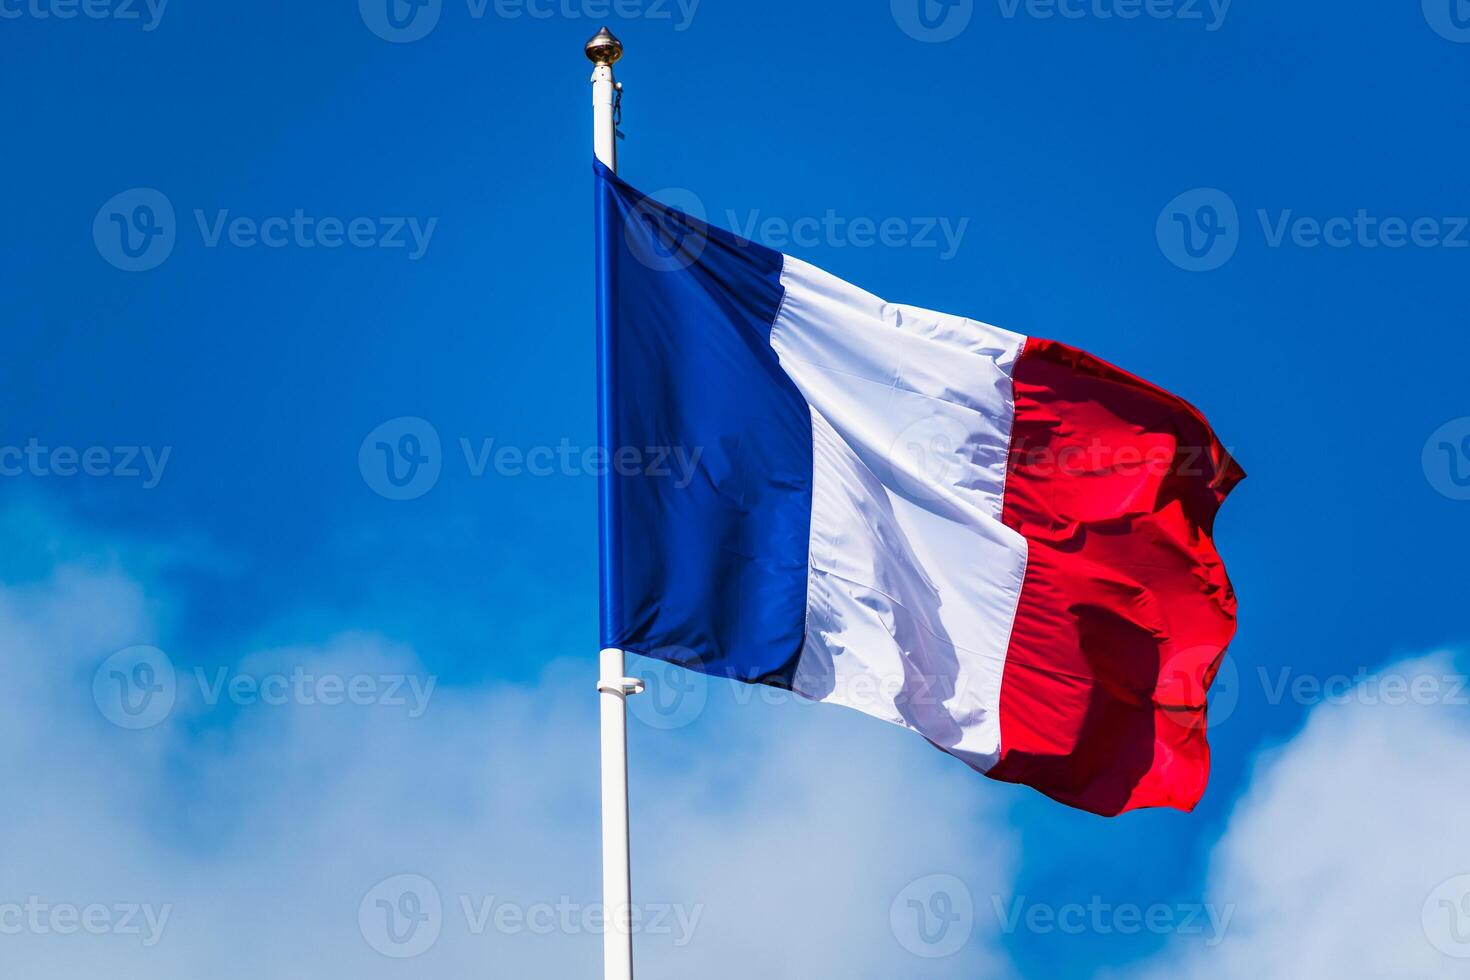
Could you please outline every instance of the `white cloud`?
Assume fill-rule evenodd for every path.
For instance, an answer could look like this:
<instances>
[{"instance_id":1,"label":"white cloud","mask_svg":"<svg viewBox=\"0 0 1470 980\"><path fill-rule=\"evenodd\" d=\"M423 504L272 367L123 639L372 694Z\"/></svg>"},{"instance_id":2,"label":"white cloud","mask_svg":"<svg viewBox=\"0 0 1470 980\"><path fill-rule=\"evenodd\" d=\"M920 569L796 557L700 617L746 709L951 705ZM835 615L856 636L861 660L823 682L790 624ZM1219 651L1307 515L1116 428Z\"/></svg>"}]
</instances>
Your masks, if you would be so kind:
<instances>
[{"instance_id":1,"label":"white cloud","mask_svg":"<svg viewBox=\"0 0 1470 980\"><path fill-rule=\"evenodd\" d=\"M601 938L584 921L599 898L596 721L592 657L556 659L535 683L432 689L412 648L379 635L331 629L298 646L244 651L227 677L249 679L241 703L209 704L214 667L200 686L179 651L178 705L162 725L133 733L109 724L92 700L93 671L114 650L166 641L177 600L151 574L165 559L121 545L89 549L69 530L39 531L33 515L23 523L41 561L0 594L0 767L8 801L0 810L0 975L55 980L197 980L503 976L561 978L597 975ZM760 693L715 684L702 716L670 731L633 723L635 894L664 932L638 938L642 978L962 977L1007 975L992 899L1010 900L1019 852L1004 813L1013 792L970 776L919 741L841 709L768 703ZM1213 857L1205 901L1230 920L1223 942L1211 949L1197 936L1180 937L1141 973L1166 978L1464 976L1470 951L1469 789L1446 761L1470 758L1470 715L1449 656L1392 666L1340 703L1315 709L1299 736L1263 758ZM358 917L366 896L369 933L386 925L374 886L405 873L432 881L442 903L438 938L419 959L396 960L373 949ZM935 913L973 904L976 931L955 956L928 961L903 947L915 937L900 921L931 904L931 882L962 883ZM269 702L269 679L416 679L397 692L406 703L340 704ZM1381 676L1434 678L1432 703L1392 704ZM136 933L57 935L92 905L114 925L126 914ZM381 682L368 699L392 702Z\"/></svg>"},{"instance_id":2,"label":"white cloud","mask_svg":"<svg viewBox=\"0 0 1470 980\"><path fill-rule=\"evenodd\" d=\"M1162 978L1300 978L1463 977L1470 969L1470 961L1447 954L1470 954L1470 878L1456 879L1470 874L1470 785L1464 778L1463 760L1470 758L1470 709L1452 657L1443 655L1392 666L1336 702L1314 709L1303 731L1287 745L1264 758L1214 854L1207 898L1218 906L1236 908L1225 942L1212 950L1195 943L1175 945L1156 961L1152 975ZM1422 697L1410 693L1417 678Z\"/></svg>"},{"instance_id":3,"label":"white cloud","mask_svg":"<svg viewBox=\"0 0 1470 980\"><path fill-rule=\"evenodd\" d=\"M62 563L31 583L0 588L0 769L8 796L0 820L0 976L157 980L506 976L566 978L597 975L601 937L582 928L582 907L599 901L596 712L592 657L556 661L535 684L435 689L422 718L394 703L324 705L289 696L284 704L267 704L262 679L425 677L411 648L375 635L342 632L296 647L250 652L231 667L248 681L243 695L214 706L177 651L179 699L171 715L155 728L128 732L107 722L93 701L93 672L110 653L130 646L165 643L171 597L144 577L131 578L113 560ZM953 977L1004 974L983 914L993 893L1008 892L1017 846L999 811L1003 794L919 742L855 714L816 707L741 705L717 697L706 720L672 733L634 725L635 899L681 907L665 921L671 934L639 937L640 977ZM928 961L905 950L890 928L890 907L909 882L935 873L958 876L981 912L974 937L954 957ZM419 959L399 961L376 952L360 928L359 906L379 882L405 873L432 881L444 905L439 938ZM497 930L493 915L502 903L547 919ZM64 935L85 915L116 928L133 906L128 930ZM489 909L491 922L477 935L474 921ZM382 917L373 897L365 914Z\"/></svg>"}]
</instances>

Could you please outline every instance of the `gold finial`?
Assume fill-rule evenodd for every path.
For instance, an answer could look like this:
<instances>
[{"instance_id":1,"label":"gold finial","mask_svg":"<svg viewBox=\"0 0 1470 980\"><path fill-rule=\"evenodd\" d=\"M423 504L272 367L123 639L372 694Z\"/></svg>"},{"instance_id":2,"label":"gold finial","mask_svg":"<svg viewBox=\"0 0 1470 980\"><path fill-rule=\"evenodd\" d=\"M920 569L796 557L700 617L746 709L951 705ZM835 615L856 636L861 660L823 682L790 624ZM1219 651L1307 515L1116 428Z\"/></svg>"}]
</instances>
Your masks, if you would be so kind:
<instances>
[{"instance_id":1,"label":"gold finial","mask_svg":"<svg viewBox=\"0 0 1470 980\"><path fill-rule=\"evenodd\" d=\"M621 41L604 26L593 38L588 41L585 47L585 52L588 58L595 64L601 66L610 66L619 60L623 55L624 50Z\"/></svg>"}]
</instances>

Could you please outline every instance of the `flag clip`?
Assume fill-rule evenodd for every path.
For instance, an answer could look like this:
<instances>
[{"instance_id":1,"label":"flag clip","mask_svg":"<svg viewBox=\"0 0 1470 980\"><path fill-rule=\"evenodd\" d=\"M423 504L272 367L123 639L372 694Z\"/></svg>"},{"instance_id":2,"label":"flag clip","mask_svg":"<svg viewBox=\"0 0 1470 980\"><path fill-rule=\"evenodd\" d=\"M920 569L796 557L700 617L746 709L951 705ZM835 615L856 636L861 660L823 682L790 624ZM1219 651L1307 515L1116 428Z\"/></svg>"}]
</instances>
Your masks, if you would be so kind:
<instances>
[{"instance_id":1,"label":"flag clip","mask_svg":"<svg viewBox=\"0 0 1470 980\"><path fill-rule=\"evenodd\" d=\"M618 695L625 697L644 693L646 687L643 679L626 677L621 679L621 683L612 683L600 681L597 686L598 692Z\"/></svg>"}]
</instances>

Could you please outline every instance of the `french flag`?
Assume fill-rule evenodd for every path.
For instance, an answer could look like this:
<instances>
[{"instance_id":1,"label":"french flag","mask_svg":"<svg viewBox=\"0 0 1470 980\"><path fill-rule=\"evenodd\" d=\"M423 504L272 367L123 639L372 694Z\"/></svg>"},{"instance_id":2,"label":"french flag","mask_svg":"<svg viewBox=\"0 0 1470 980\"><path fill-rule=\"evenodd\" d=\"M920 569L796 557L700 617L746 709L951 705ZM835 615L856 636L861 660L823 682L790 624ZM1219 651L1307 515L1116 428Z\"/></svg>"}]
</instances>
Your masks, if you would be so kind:
<instances>
[{"instance_id":1,"label":"french flag","mask_svg":"<svg viewBox=\"0 0 1470 980\"><path fill-rule=\"evenodd\" d=\"M1082 351L959 317L886 301L808 264L704 223L641 194L599 163L597 171L600 439L608 454L677 449L696 462L689 481L651 467L610 466L601 484L602 643L719 677L787 689L813 700L845 705L918 733L939 748L995 779L1029 785L1063 803L1106 816L1142 807L1194 808L1207 784L1206 695L1236 627L1236 598L1212 536L1216 511L1244 474L1196 408Z\"/></svg>"}]
</instances>

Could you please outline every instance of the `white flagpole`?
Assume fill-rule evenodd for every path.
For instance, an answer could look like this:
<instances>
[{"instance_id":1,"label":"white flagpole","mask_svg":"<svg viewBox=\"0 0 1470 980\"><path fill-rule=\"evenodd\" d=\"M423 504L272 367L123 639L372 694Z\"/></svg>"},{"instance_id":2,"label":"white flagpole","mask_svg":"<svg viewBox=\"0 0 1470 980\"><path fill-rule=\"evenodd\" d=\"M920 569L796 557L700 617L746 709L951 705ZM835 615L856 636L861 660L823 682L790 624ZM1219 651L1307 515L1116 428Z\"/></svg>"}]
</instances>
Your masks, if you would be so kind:
<instances>
[{"instance_id":1,"label":"white flagpole","mask_svg":"<svg viewBox=\"0 0 1470 980\"><path fill-rule=\"evenodd\" d=\"M604 980L633 980L626 728L626 698L642 691L642 682L627 678L623 650L605 649L600 656L601 765L604 932ZM615 105L621 89L614 77L613 64L622 57L623 45L604 27L585 47L586 55L594 63L593 90L595 153L599 160L616 173L617 161Z\"/></svg>"}]
</instances>

